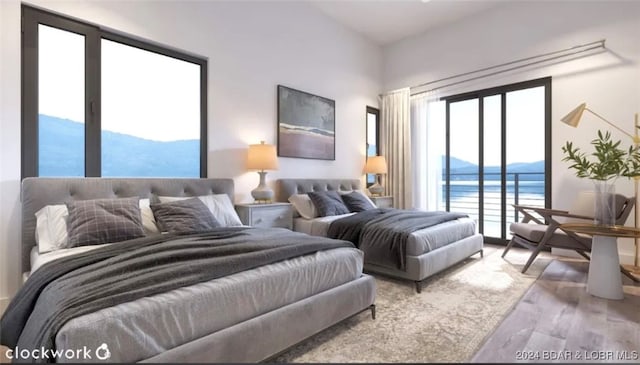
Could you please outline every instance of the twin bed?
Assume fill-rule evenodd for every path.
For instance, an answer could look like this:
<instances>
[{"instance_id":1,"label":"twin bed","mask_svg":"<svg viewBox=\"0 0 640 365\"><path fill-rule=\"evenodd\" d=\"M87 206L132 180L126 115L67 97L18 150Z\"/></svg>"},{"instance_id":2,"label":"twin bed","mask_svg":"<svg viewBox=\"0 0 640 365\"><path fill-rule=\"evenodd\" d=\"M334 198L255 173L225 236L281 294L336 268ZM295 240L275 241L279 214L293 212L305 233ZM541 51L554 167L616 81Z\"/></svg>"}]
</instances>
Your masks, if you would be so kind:
<instances>
[{"instance_id":1,"label":"twin bed","mask_svg":"<svg viewBox=\"0 0 640 365\"><path fill-rule=\"evenodd\" d=\"M43 346L57 349L109 349L109 358L57 358L57 362L95 362L102 359L111 362L254 362L268 359L310 336L353 315L369 309L375 317L376 284L363 270L415 281L418 293L423 280L476 253L482 254L482 236L477 234L474 220L462 217L413 232L407 240L402 269L377 264L366 256L373 254L346 241L324 238L334 222L343 216L323 217L310 220L298 217L294 221L295 232L280 228L221 227L213 233L189 235L164 234L104 245L74 247L40 254L36 241L36 212L45 207L72 201L134 197L145 199L156 197L198 197L226 194L232 202L234 191L232 179L128 179L86 178L26 178L22 184L22 261L26 282L3 316L2 343L11 347ZM277 182L277 200L286 202L290 196L315 191L347 191L359 189L359 180L282 179ZM68 310L77 313L61 323L50 323L51 311ZM150 271L149 262L164 267L161 274ZM137 293L129 300L121 300L123 294ZM239 259L236 251L242 251L247 258ZM150 256L139 259L143 251ZM75 300L76 294L85 299ZM144 281L155 283L149 287Z\"/></svg>"},{"instance_id":2,"label":"twin bed","mask_svg":"<svg viewBox=\"0 0 640 365\"><path fill-rule=\"evenodd\" d=\"M406 258L404 270L370 262L367 258L367 252L365 248L365 271L382 274L415 282L417 292L421 292L421 288L424 280L441 271L477 253L483 254L483 236L477 233L476 222L469 218L460 218L422 229L411 233L406 244ZM277 183L276 199L285 203L292 195L323 191L351 191L360 189L360 181L356 179L279 179ZM332 223L349 215L330 216L311 219L306 219L298 214L294 219L294 230L317 236L326 236Z\"/></svg>"}]
</instances>

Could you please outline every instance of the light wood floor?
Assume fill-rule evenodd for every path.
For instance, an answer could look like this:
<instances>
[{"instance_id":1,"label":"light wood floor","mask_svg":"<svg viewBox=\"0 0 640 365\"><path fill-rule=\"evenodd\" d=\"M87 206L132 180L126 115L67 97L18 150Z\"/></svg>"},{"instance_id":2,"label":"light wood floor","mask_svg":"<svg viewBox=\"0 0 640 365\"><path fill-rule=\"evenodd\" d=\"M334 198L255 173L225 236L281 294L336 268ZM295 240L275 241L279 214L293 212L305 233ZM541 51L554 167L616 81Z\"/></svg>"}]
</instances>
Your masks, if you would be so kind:
<instances>
[{"instance_id":1,"label":"light wood floor","mask_svg":"<svg viewBox=\"0 0 640 365\"><path fill-rule=\"evenodd\" d=\"M640 286L623 276L625 299L620 301L602 299L588 294L585 289L588 269L588 262L563 258L552 262L512 311L498 327L474 356L471 362L627 362L640 363Z\"/></svg>"},{"instance_id":2,"label":"light wood floor","mask_svg":"<svg viewBox=\"0 0 640 365\"><path fill-rule=\"evenodd\" d=\"M5 352L7 349L6 347L2 346L0 346L0 363L8 363L12 362L10 360L6 358L5 353Z\"/></svg>"},{"instance_id":3,"label":"light wood floor","mask_svg":"<svg viewBox=\"0 0 640 365\"><path fill-rule=\"evenodd\" d=\"M5 355L7 348L3 346L0 345L0 363L10 363L9 359L7 359ZM6 305L8 305L7 301L0 301L0 317L3 314L5 309L6 309Z\"/></svg>"}]
</instances>

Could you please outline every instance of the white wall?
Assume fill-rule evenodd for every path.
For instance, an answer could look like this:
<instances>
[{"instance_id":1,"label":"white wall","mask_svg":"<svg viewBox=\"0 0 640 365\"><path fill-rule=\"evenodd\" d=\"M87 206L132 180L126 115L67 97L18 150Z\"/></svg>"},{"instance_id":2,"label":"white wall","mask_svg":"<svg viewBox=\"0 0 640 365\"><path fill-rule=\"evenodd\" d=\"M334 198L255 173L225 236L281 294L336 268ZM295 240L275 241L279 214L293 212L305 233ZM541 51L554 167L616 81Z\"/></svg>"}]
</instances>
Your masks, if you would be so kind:
<instances>
[{"instance_id":1,"label":"white wall","mask_svg":"<svg viewBox=\"0 0 640 365\"><path fill-rule=\"evenodd\" d=\"M276 85L281 84L333 99L336 103L336 161L327 161L280 158L280 171L268 173L271 184L278 177L361 177L365 148L365 105L377 106L377 95L381 89L381 49L357 34L336 23L304 3L281 2L265 3L233 2L105 1L34 1L28 3L205 57L209 59L209 148L208 177L233 177L236 184L236 202L251 201L250 192L258 183L258 174L245 171L246 145L264 140L268 143L276 143ZM19 32L20 8L18 1L0 0L2 45L1 90L2 131L1 162L0 269L0 298L13 294L19 284L19 258L20 100L20 36Z\"/></svg>"},{"instance_id":2,"label":"white wall","mask_svg":"<svg viewBox=\"0 0 640 365\"><path fill-rule=\"evenodd\" d=\"M562 159L561 147L567 139L590 152L589 141L595 137L597 129L606 129L606 125L587 113L577 130L560 123L560 118L582 102L633 134L633 114L640 110L640 2L506 2L477 15L383 48L383 82L385 91L415 85L453 75L526 57L557 50L605 38L608 51L597 55L544 67L532 68L462 85L458 87L441 90L443 96L552 75L552 205L557 208L568 208L580 189L592 189L592 184L586 180L576 178ZM629 240L619 240L622 260L631 264L634 244ZM629 196L633 195L633 182L619 179L616 190ZM628 141L624 135L613 130L614 138ZM633 218L629 218L628 225L633 225Z\"/></svg>"},{"instance_id":3,"label":"white wall","mask_svg":"<svg viewBox=\"0 0 640 365\"><path fill-rule=\"evenodd\" d=\"M0 308L4 308L7 295L14 292L19 279L20 263L15 259L20 257L20 214L19 201L20 189L19 185L20 173L20 38L20 7L18 2L12 2L0 1L0 141Z\"/></svg>"}]
</instances>

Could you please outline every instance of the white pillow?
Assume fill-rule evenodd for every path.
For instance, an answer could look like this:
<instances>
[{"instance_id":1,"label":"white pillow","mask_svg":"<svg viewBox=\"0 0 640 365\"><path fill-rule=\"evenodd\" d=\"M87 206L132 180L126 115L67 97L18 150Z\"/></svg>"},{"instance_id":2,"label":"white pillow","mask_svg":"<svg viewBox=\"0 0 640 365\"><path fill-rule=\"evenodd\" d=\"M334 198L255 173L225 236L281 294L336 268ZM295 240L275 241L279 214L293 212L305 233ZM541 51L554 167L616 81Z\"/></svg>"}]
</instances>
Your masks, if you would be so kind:
<instances>
[{"instance_id":1,"label":"white pillow","mask_svg":"<svg viewBox=\"0 0 640 365\"><path fill-rule=\"evenodd\" d=\"M37 211L35 214L37 220L35 237L39 253L43 253L57 250L64 247L68 239L67 230L68 211L66 205L52 205L46 206Z\"/></svg>"},{"instance_id":2,"label":"white pillow","mask_svg":"<svg viewBox=\"0 0 640 365\"><path fill-rule=\"evenodd\" d=\"M313 203L310 198L307 194L297 194L289 197L288 200L294 207L302 217L308 219L312 219L318 217L318 214L314 204Z\"/></svg>"},{"instance_id":3,"label":"white pillow","mask_svg":"<svg viewBox=\"0 0 640 365\"><path fill-rule=\"evenodd\" d=\"M140 199L139 204L144 232L148 235L153 234L159 234L160 232L156 223L155 216L154 218L153 212L150 207L150 199Z\"/></svg>"},{"instance_id":4,"label":"white pillow","mask_svg":"<svg viewBox=\"0 0 640 365\"><path fill-rule=\"evenodd\" d=\"M360 190L353 190L351 191L339 191L339 194L343 195L348 194L352 192L355 192L360 194L364 196L369 202L373 206L377 208L377 206L364 191Z\"/></svg>"},{"instance_id":5,"label":"white pillow","mask_svg":"<svg viewBox=\"0 0 640 365\"><path fill-rule=\"evenodd\" d=\"M43 253L57 250L65 247L68 240L67 228L68 210L64 203L59 205L53 205L45 206L35 213L37 219L35 236L38 247L38 252ZM149 199L140 199L139 204L143 226L145 234L158 234L159 230L156 225L155 218L151 210Z\"/></svg>"},{"instance_id":6,"label":"white pillow","mask_svg":"<svg viewBox=\"0 0 640 365\"><path fill-rule=\"evenodd\" d=\"M211 195L199 196L197 198L201 200L208 208L219 223L223 226L243 226L242 222L237 214L233 205L227 194L215 194ZM188 199L193 197L179 197L157 196L161 203L169 202Z\"/></svg>"}]
</instances>

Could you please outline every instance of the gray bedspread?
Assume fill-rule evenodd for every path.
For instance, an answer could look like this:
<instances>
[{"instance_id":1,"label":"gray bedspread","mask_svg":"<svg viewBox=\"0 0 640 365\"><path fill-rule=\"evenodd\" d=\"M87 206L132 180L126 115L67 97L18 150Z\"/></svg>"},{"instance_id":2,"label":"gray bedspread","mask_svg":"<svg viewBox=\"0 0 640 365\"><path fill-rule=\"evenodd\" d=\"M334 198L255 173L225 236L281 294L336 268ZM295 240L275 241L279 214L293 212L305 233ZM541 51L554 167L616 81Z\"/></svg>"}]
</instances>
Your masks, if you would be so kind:
<instances>
[{"instance_id":1,"label":"gray bedspread","mask_svg":"<svg viewBox=\"0 0 640 365\"><path fill-rule=\"evenodd\" d=\"M466 214L436 211L429 212L413 210L402 210L388 208L384 209L374 209L358 213L332 222L327 233L328 237L350 241L365 253L365 262L374 264L394 269L406 270L406 252L407 242L411 233L435 225L467 216Z\"/></svg>"},{"instance_id":2,"label":"gray bedspread","mask_svg":"<svg viewBox=\"0 0 640 365\"><path fill-rule=\"evenodd\" d=\"M262 229L239 228L217 229L207 233L192 235L165 235L141 238L114 244L89 252L67 257L45 264L32 275L18 293L5 312L0 323L0 336L2 344L11 348L34 349L54 349L54 339L58 330L70 319L108 307L185 286L214 279L279 261L323 250L341 247L353 247L349 242L325 239L283 230L281 235L265 235ZM42 359L21 359L25 361L52 361L51 357Z\"/></svg>"}]
</instances>

